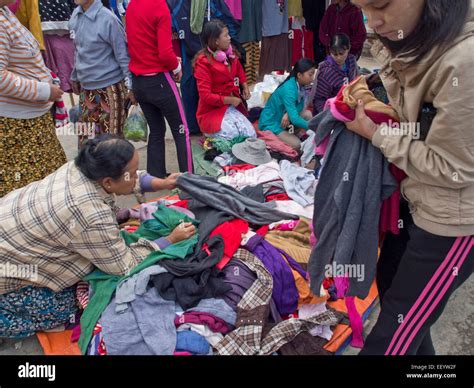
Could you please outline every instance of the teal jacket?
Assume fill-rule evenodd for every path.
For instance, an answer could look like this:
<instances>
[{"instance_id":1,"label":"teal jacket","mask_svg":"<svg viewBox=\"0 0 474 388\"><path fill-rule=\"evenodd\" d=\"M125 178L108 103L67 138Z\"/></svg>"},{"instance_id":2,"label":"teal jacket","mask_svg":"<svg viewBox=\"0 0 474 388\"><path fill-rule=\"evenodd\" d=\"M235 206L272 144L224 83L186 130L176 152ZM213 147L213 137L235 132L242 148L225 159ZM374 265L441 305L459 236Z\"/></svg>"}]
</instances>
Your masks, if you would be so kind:
<instances>
[{"instance_id":1,"label":"teal jacket","mask_svg":"<svg viewBox=\"0 0 474 388\"><path fill-rule=\"evenodd\" d=\"M261 114L259 121L259 126L260 130L269 130L278 135L284 130L281 126L281 121L285 113L288 113L289 119L292 125L298 128L308 129L308 121L302 118L300 114L304 108L304 96L300 94L300 89L295 78L293 77L276 89L269 99L264 109Z\"/></svg>"}]
</instances>

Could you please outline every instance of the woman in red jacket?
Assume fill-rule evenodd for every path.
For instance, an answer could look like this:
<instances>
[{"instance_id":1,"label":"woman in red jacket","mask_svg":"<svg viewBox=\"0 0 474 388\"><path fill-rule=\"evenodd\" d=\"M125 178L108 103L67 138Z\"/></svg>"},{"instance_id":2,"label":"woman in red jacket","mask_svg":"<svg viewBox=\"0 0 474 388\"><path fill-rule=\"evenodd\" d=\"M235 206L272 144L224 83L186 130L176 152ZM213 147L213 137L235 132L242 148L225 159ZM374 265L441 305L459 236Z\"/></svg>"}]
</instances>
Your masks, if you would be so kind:
<instances>
[{"instance_id":1,"label":"woman in red jacket","mask_svg":"<svg viewBox=\"0 0 474 388\"><path fill-rule=\"evenodd\" d=\"M194 61L194 74L197 81L197 86L199 94L199 101L197 113L197 120L202 132L209 137L220 137L230 140L239 136L256 137L255 129L246 117L247 111L241 98L250 99L250 94L246 79L244 70L238 58L238 53L232 49L228 28L220 20L212 20L205 25L201 36L204 44L204 49L197 53Z\"/></svg>"}]
</instances>

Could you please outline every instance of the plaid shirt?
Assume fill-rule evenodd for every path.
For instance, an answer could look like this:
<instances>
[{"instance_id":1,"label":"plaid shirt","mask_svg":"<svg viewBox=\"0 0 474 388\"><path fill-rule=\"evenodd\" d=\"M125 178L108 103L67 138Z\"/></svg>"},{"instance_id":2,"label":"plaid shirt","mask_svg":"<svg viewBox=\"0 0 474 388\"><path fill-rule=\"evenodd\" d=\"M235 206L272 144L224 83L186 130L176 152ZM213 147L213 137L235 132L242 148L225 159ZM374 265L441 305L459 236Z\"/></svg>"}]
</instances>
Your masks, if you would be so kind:
<instances>
[{"instance_id":1,"label":"plaid shirt","mask_svg":"<svg viewBox=\"0 0 474 388\"><path fill-rule=\"evenodd\" d=\"M121 276L125 274L153 251L160 248L153 242L142 239L128 247L121 236L115 216L115 196L105 192L100 185L84 176L71 161L41 181L34 182L23 188L12 192L0 199L0 295L30 285L50 288L56 292L75 284L96 267L107 273Z\"/></svg>"},{"instance_id":2,"label":"plaid shirt","mask_svg":"<svg viewBox=\"0 0 474 388\"><path fill-rule=\"evenodd\" d=\"M273 287L273 280L271 275L260 260L247 250L239 249L234 256L248 266L258 277L244 295L238 305L236 329L224 337L225 338L214 346L219 355L267 355L271 354L287 343L292 341L299 333L310 330L316 325L335 325L339 320L330 309L316 316L305 319L291 319L281 322L272 328L268 334L263 338L263 329L266 324L269 313L269 304Z\"/></svg>"}]
</instances>

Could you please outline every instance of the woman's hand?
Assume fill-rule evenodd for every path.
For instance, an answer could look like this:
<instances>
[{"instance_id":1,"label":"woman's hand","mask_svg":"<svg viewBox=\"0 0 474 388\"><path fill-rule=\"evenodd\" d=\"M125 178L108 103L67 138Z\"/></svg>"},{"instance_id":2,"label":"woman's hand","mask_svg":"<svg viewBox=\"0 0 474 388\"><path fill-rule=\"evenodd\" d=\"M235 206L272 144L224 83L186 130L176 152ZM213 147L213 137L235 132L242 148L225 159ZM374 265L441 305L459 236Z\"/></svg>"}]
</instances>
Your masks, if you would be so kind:
<instances>
[{"instance_id":1,"label":"woman's hand","mask_svg":"<svg viewBox=\"0 0 474 388\"><path fill-rule=\"evenodd\" d=\"M171 173L165 180L164 178L164 183L165 187L164 188L168 190L172 190L176 188L176 182L177 178L182 174L180 173Z\"/></svg>"},{"instance_id":2,"label":"woman's hand","mask_svg":"<svg viewBox=\"0 0 474 388\"><path fill-rule=\"evenodd\" d=\"M238 97L231 96L227 96L225 97L224 98L224 104L229 105L233 105L234 107L238 107L242 102L242 100Z\"/></svg>"},{"instance_id":3,"label":"woman's hand","mask_svg":"<svg viewBox=\"0 0 474 388\"><path fill-rule=\"evenodd\" d=\"M281 121L281 128L286 129L290 124L288 113L285 113L283 116L282 120Z\"/></svg>"},{"instance_id":4,"label":"woman's hand","mask_svg":"<svg viewBox=\"0 0 474 388\"><path fill-rule=\"evenodd\" d=\"M130 102L134 105L138 104L137 103L135 96L132 90L129 90L127 95L126 98L126 99L130 100Z\"/></svg>"},{"instance_id":5,"label":"woman's hand","mask_svg":"<svg viewBox=\"0 0 474 388\"><path fill-rule=\"evenodd\" d=\"M356 116L354 121L346 123L346 127L353 132L371 141L373 136L376 131L377 131L378 127L366 114L364 108L364 104L362 100L358 100L358 105L356 109Z\"/></svg>"},{"instance_id":6,"label":"woman's hand","mask_svg":"<svg viewBox=\"0 0 474 388\"><path fill-rule=\"evenodd\" d=\"M50 90L50 94L49 101L55 102L56 101L60 100L64 92L62 91L58 85L52 84L51 83Z\"/></svg>"},{"instance_id":7,"label":"woman's hand","mask_svg":"<svg viewBox=\"0 0 474 388\"><path fill-rule=\"evenodd\" d=\"M194 225L190 222L186 222L177 226L166 239L172 244L174 244L184 240L188 239L194 235L196 233L196 229Z\"/></svg>"},{"instance_id":8,"label":"woman's hand","mask_svg":"<svg viewBox=\"0 0 474 388\"><path fill-rule=\"evenodd\" d=\"M251 94L248 86L246 83L242 85L243 87L242 96L245 100L249 100L251 98Z\"/></svg>"}]
</instances>

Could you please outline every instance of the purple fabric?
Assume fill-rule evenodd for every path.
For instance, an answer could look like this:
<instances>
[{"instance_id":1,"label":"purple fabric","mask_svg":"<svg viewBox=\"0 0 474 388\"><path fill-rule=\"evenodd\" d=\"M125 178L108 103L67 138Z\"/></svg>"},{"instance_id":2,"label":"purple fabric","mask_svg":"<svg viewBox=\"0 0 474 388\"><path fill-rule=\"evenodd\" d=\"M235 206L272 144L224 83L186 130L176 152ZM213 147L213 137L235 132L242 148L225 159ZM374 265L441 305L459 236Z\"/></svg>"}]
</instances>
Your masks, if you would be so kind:
<instances>
[{"instance_id":1,"label":"purple fabric","mask_svg":"<svg viewBox=\"0 0 474 388\"><path fill-rule=\"evenodd\" d=\"M231 329L227 323L223 320L213 315L208 313L192 312L186 312L182 315L176 317L174 322L176 327L178 327L183 324L188 323L203 325L207 326L212 332L225 334L230 333Z\"/></svg>"},{"instance_id":2,"label":"purple fabric","mask_svg":"<svg viewBox=\"0 0 474 388\"><path fill-rule=\"evenodd\" d=\"M74 65L74 44L68 35L61 36L50 34L44 34L45 51L43 55L46 66L58 76L60 80L60 87L65 92L72 92L72 86L70 78Z\"/></svg>"},{"instance_id":3,"label":"purple fabric","mask_svg":"<svg viewBox=\"0 0 474 388\"><path fill-rule=\"evenodd\" d=\"M232 259L223 269L222 271L224 275L223 280L226 283L233 288L221 297L235 311L237 311L237 306L248 289L250 288L257 278L255 274L241 261L237 259ZM276 307L274 300L270 299L270 313L274 323L278 323L282 321L281 317Z\"/></svg>"},{"instance_id":4,"label":"purple fabric","mask_svg":"<svg viewBox=\"0 0 474 388\"><path fill-rule=\"evenodd\" d=\"M294 277L289 266L283 258L279 250L266 241L259 235L254 235L247 243L245 247L261 260L273 278L273 291L272 296L280 315L288 315L294 313L297 309L299 296Z\"/></svg>"},{"instance_id":5,"label":"purple fabric","mask_svg":"<svg viewBox=\"0 0 474 388\"><path fill-rule=\"evenodd\" d=\"M139 221L144 221L153 219L153 213L157 212L158 207L156 203L145 203L140 206L140 208L136 209L130 209L130 217L133 218L141 220Z\"/></svg>"},{"instance_id":6,"label":"purple fabric","mask_svg":"<svg viewBox=\"0 0 474 388\"><path fill-rule=\"evenodd\" d=\"M155 177L152 176L148 173L145 174L141 176L139 181L140 183L140 187L143 193L144 192L151 192L153 191L152 186L152 181Z\"/></svg>"},{"instance_id":7,"label":"purple fabric","mask_svg":"<svg viewBox=\"0 0 474 388\"><path fill-rule=\"evenodd\" d=\"M154 241L158 246L161 249L159 250L163 250L167 247L171 245L171 242L164 237L160 237L162 238L157 239Z\"/></svg>"}]
</instances>

